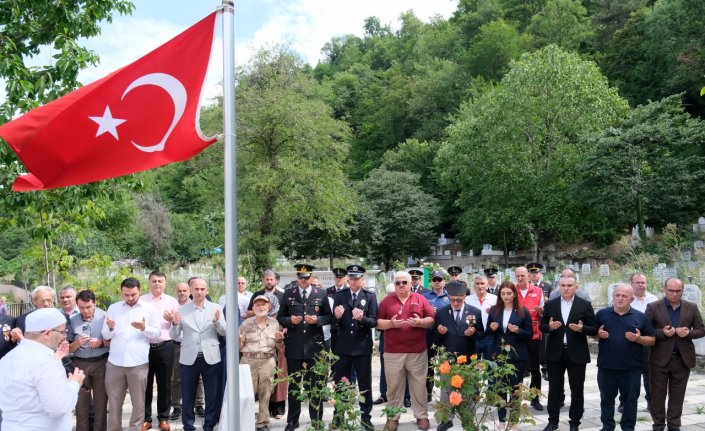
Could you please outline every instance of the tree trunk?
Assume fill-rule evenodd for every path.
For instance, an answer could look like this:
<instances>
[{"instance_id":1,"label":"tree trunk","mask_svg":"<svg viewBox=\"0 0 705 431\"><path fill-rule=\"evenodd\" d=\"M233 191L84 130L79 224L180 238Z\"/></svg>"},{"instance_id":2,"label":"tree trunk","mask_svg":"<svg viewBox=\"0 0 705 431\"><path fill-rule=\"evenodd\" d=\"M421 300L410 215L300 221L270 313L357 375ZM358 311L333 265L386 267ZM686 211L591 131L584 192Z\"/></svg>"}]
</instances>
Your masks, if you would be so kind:
<instances>
[{"instance_id":1,"label":"tree trunk","mask_svg":"<svg viewBox=\"0 0 705 431\"><path fill-rule=\"evenodd\" d=\"M533 261L537 262L539 257L540 243L540 233L538 228L534 227L534 228L531 233L532 245L532 255Z\"/></svg>"},{"instance_id":2,"label":"tree trunk","mask_svg":"<svg viewBox=\"0 0 705 431\"><path fill-rule=\"evenodd\" d=\"M643 203L642 196L641 192L637 192L636 198L637 214L637 222L639 237L641 240L645 240L646 238L645 224L643 212Z\"/></svg>"}]
</instances>

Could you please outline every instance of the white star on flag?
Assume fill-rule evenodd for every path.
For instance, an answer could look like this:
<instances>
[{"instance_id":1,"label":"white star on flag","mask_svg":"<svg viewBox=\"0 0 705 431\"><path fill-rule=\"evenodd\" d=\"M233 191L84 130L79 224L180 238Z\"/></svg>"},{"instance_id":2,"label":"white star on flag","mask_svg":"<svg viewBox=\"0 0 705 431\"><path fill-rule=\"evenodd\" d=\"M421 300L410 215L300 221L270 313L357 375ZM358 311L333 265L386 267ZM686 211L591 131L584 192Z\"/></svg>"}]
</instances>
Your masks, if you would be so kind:
<instances>
[{"instance_id":1,"label":"white star on flag","mask_svg":"<svg viewBox=\"0 0 705 431\"><path fill-rule=\"evenodd\" d=\"M117 126L125 122L127 120L123 119L113 118L109 106L106 105L106 107L102 117L89 116L89 120L90 119L99 125L98 129L96 133L96 138L104 133L110 133L116 140L120 140L119 139L117 131Z\"/></svg>"}]
</instances>

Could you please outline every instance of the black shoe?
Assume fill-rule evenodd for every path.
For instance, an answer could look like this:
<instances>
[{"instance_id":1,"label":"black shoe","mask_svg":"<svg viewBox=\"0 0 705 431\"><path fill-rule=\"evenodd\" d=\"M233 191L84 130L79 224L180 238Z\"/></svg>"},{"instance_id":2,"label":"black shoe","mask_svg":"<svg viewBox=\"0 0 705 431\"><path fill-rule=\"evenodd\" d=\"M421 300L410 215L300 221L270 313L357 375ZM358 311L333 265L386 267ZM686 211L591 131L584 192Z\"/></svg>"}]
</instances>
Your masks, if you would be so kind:
<instances>
[{"instance_id":1,"label":"black shoe","mask_svg":"<svg viewBox=\"0 0 705 431\"><path fill-rule=\"evenodd\" d=\"M624 405L620 403L617 409L617 410L619 413L623 413L624 411Z\"/></svg>"},{"instance_id":2,"label":"black shoe","mask_svg":"<svg viewBox=\"0 0 705 431\"><path fill-rule=\"evenodd\" d=\"M549 422L543 430L544 431L557 431L559 428L557 423L551 423Z\"/></svg>"},{"instance_id":3,"label":"black shoe","mask_svg":"<svg viewBox=\"0 0 705 431\"><path fill-rule=\"evenodd\" d=\"M387 398L382 396L381 396L373 402L373 405L378 405L383 404L387 402Z\"/></svg>"},{"instance_id":4,"label":"black shoe","mask_svg":"<svg viewBox=\"0 0 705 431\"><path fill-rule=\"evenodd\" d=\"M453 427L453 421L447 421L438 425L437 430L438 431L446 431L451 428Z\"/></svg>"},{"instance_id":5,"label":"black shoe","mask_svg":"<svg viewBox=\"0 0 705 431\"><path fill-rule=\"evenodd\" d=\"M579 431L579 429L578 425L570 425L570 426L569 430L572 431Z\"/></svg>"},{"instance_id":6,"label":"black shoe","mask_svg":"<svg viewBox=\"0 0 705 431\"><path fill-rule=\"evenodd\" d=\"M258 431L270 431L270 429L266 426L262 426L264 427L259 427L255 430Z\"/></svg>"},{"instance_id":7,"label":"black shoe","mask_svg":"<svg viewBox=\"0 0 705 431\"><path fill-rule=\"evenodd\" d=\"M181 417L182 413L182 409L177 407L174 407L172 412L169 417L169 419L173 421L178 419Z\"/></svg>"},{"instance_id":8,"label":"black shoe","mask_svg":"<svg viewBox=\"0 0 705 431\"><path fill-rule=\"evenodd\" d=\"M196 406L194 411L197 416L201 417L205 417L205 411L203 406Z\"/></svg>"},{"instance_id":9,"label":"black shoe","mask_svg":"<svg viewBox=\"0 0 705 431\"><path fill-rule=\"evenodd\" d=\"M370 419L362 419L361 421L362 429L365 431L374 431L374 427Z\"/></svg>"},{"instance_id":10,"label":"black shoe","mask_svg":"<svg viewBox=\"0 0 705 431\"><path fill-rule=\"evenodd\" d=\"M296 430L299 426L299 425L298 421L294 422L288 422L285 428L285 431L292 431Z\"/></svg>"},{"instance_id":11,"label":"black shoe","mask_svg":"<svg viewBox=\"0 0 705 431\"><path fill-rule=\"evenodd\" d=\"M670 427L672 426L667 426L667 430L670 431L680 431L680 427L674 427L676 426Z\"/></svg>"},{"instance_id":12,"label":"black shoe","mask_svg":"<svg viewBox=\"0 0 705 431\"><path fill-rule=\"evenodd\" d=\"M647 411L651 412L651 402L650 400L646 400L647 404L646 407Z\"/></svg>"},{"instance_id":13,"label":"black shoe","mask_svg":"<svg viewBox=\"0 0 705 431\"><path fill-rule=\"evenodd\" d=\"M531 401L530 405L536 410L539 411L543 411L544 409L544 408L538 399L539 398L535 398Z\"/></svg>"},{"instance_id":14,"label":"black shoe","mask_svg":"<svg viewBox=\"0 0 705 431\"><path fill-rule=\"evenodd\" d=\"M404 407L409 408L411 407L411 400L409 399L404 399L403 403Z\"/></svg>"}]
</instances>

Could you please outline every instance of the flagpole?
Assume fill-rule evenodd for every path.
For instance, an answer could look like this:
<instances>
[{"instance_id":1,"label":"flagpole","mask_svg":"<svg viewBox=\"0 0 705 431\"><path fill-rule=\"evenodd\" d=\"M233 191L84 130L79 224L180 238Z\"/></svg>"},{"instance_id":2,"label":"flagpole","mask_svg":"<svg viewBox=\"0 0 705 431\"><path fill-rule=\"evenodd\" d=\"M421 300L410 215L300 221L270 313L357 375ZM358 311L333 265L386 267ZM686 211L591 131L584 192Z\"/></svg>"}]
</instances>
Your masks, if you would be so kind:
<instances>
[{"instance_id":1,"label":"flagpole","mask_svg":"<svg viewBox=\"0 0 705 431\"><path fill-rule=\"evenodd\" d=\"M227 403L227 418L229 430L240 430L239 361L239 352L238 289L236 288L238 255L237 230L236 167L236 136L235 91L234 16L234 0L223 0L222 4L223 46L223 119L224 141L224 198L225 232L225 274L226 306L228 312L226 341Z\"/></svg>"}]
</instances>

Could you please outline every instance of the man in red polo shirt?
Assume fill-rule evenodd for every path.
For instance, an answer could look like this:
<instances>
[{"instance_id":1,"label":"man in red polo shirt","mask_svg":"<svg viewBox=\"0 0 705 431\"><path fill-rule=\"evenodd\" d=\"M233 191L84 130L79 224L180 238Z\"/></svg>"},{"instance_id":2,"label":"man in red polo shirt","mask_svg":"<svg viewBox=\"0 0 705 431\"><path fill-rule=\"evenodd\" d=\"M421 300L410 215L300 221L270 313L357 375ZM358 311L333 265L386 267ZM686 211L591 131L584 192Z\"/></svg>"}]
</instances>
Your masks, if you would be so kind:
<instances>
[{"instance_id":1,"label":"man in red polo shirt","mask_svg":"<svg viewBox=\"0 0 705 431\"><path fill-rule=\"evenodd\" d=\"M431 328L434 323L434 311L427 299L418 293L411 292L411 275L407 272L397 272L394 278L395 292L390 294L379 304L376 328L384 331L385 342L384 357L385 374L388 385L387 394L389 407L402 407L405 386L408 379L413 412L419 430L428 430L430 426L428 416L426 378L428 363L426 340L426 328ZM387 420L385 430L394 431L398 428L399 413Z\"/></svg>"},{"instance_id":2,"label":"man in red polo shirt","mask_svg":"<svg viewBox=\"0 0 705 431\"><path fill-rule=\"evenodd\" d=\"M528 277L528 269L522 266L515 269L516 286L519 293L518 297L520 305L526 307L530 312L532 323L533 335L531 339L527 341L527 347L529 358L529 364L528 368L531 375L530 388L535 388L541 390L540 353L542 334L539 327L540 320L543 313L544 297L542 289L531 284ZM531 406L538 411L544 411L537 395L531 402Z\"/></svg>"}]
</instances>

